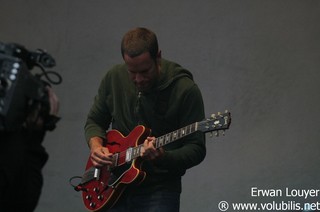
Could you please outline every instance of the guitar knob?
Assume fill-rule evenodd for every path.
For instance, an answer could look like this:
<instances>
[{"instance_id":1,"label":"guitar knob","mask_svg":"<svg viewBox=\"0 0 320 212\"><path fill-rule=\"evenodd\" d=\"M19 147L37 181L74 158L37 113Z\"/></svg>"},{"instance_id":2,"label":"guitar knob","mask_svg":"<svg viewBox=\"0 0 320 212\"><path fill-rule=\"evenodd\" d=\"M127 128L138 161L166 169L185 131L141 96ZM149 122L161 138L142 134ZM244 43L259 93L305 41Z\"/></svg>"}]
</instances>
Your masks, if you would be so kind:
<instances>
[{"instance_id":1,"label":"guitar knob","mask_svg":"<svg viewBox=\"0 0 320 212\"><path fill-rule=\"evenodd\" d=\"M100 200L103 200L104 196L103 198L103 195L99 195L97 198Z\"/></svg>"},{"instance_id":2,"label":"guitar knob","mask_svg":"<svg viewBox=\"0 0 320 212\"><path fill-rule=\"evenodd\" d=\"M84 197L88 200L91 200L92 198L92 196L90 195L86 195L86 197Z\"/></svg>"},{"instance_id":3,"label":"guitar knob","mask_svg":"<svg viewBox=\"0 0 320 212\"><path fill-rule=\"evenodd\" d=\"M92 202L88 205L92 208L95 208L96 204L93 202Z\"/></svg>"},{"instance_id":4,"label":"guitar knob","mask_svg":"<svg viewBox=\"0 0 320 212\"><path fill-rule=\"evenodd\" d=\"M96 187L92 190L97 193L101 190L100 189Z\"/></svg>"}]
</instances>

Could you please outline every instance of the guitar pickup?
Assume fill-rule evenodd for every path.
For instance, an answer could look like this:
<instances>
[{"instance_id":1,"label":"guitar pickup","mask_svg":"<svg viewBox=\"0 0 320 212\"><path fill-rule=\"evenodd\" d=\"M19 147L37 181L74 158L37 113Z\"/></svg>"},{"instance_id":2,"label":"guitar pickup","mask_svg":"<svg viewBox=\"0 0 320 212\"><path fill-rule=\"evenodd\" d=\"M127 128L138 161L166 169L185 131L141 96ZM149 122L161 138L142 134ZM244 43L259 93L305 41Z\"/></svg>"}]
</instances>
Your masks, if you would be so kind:
<instances>
[{"instance_id":1,"label":"guitar pickup","mask_svg":"<svg viewBox=\"0 0 320 212\"><path fill-rule=\"evenodd\" d=\"M93 177L97 180L99 180L100 176L100 169L96 168L95 168L94 172L94 176Z\"/></svg>"},{"instance_id":2,"label":"guitar pickup","mask_svg":"<svg viewBox=\"0 0 320 212\"><path fill-rule=\"evenodd\" d=\"M126 163L131 162L132 158L132 149L134 148L131 147L127 149L126 152L126 156L125 161L128 162Z\"/></svg>"}]
</instances>

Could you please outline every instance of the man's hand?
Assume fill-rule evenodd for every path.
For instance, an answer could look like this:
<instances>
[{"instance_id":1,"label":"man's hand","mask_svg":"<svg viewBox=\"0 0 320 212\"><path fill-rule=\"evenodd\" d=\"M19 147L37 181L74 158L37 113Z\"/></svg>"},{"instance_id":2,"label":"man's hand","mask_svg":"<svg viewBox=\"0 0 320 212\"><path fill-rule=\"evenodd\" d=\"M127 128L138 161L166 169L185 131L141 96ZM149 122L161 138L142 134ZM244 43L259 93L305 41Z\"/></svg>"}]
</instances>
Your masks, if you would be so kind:
<instances>
[{"instance_id":1,"label":"man's hand","mask_svg":"<svg viewBox=\"0 0 320 212\"><path fill-rule=\"evenodd\" d=\"M92 162L95 167L99 168L106 165L110 165L109 166L113 164L112 157L113 154L109 152L108 148L104 147L103 144L103 140L99 137L94 137L92 138L91 138L89 143L91 154L90 152L90 157Z\"/></svg>"},{"instance_id":2,"label":"man's hand","mask_svg":"<svg viewBox=\"0 0 320 212\"><path fill-rule=\"evenodd\" d=\"M154 145L155 145L155 137L146 137L148 138L144 141L140 156L145 159L148 160L152 160L156 159L160 157L164 154L164 152L163 148L156 149Z\"/></svg>"}]
</instances>

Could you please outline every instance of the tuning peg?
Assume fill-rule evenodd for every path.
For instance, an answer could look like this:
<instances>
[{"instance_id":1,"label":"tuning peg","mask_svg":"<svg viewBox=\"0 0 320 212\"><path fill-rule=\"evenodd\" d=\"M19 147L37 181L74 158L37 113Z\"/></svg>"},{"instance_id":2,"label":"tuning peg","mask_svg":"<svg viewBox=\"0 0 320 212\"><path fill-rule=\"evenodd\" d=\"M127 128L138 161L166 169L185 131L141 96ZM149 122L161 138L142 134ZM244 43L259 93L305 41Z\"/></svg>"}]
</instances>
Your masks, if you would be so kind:
<instances>
[{"instance_id":1,"label":"tuning peg","mask_svg":"<svg viewBox=\"0 0 320 212\"><path fill-rule=\"evenodd\" d=\"M228 113L230 111L226 110L225 109L225 113Z\"/></svg>"}]
</instances>

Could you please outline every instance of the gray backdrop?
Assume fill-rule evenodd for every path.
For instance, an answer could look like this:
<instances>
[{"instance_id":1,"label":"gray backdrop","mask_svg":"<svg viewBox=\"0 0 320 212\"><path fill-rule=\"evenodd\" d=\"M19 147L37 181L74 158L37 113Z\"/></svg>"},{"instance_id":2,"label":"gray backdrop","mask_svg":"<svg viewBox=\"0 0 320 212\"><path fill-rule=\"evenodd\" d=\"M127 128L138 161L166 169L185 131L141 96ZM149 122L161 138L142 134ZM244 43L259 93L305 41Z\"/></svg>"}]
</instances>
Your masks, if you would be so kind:
<instances>
[{"instance_id":1,"label":"gray backdrop","mask_svg":"<svg viewBox=\"0 0 320 212\"><path fill-rule=\"evenodd\" d=\"M85 119L101 78L107 70L114 64L122 62L120 51L120 41L123 34L132 27L143 26L153 29L157 33L163 57L176 61L194 73L195 79L202 91L205 104L206 115L227 109L232 113L233 121L231 126L224 137L207 137L207 157L200 165L189 170L183 180L183 191L181 201L181 211L218 211L218 203L223 200L233 203L238 202L260 202L264 203L285 201L314 202L320 198L294 198L284 194L277 197L254 197L251 192L252 188L265 189L320 189L319 146L320 131L318 121L320 117L319 73L320 61L320 1L256 1L206 0L200 1L164 0L160 1L148 0L131 1L81 0L55 1L43 0L1 0L0 25L0 42L16 42L24 45L29 49L43 48L53 55L57 62L55 70L63 76L63 85L53 86L61 102L61 119L56 130L48 134L44 143L50 158L43 171L45 183L37 212L78 211L86 211L83 206L80 193L75 192L68 183L70 177L82 174L89 152L84 140L83 127Z\"/></svg>"}]
</instances>

